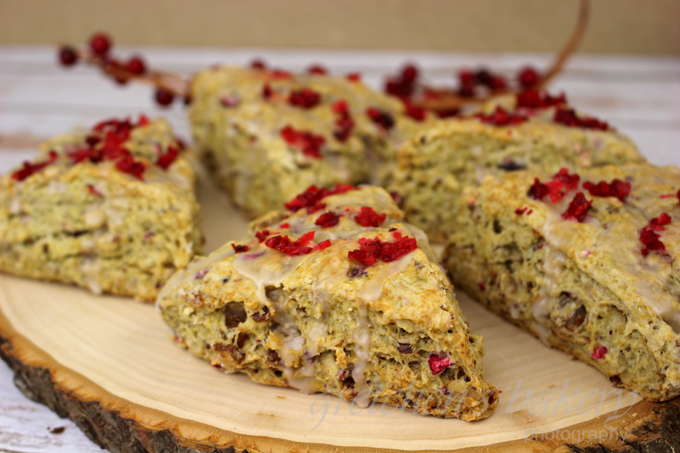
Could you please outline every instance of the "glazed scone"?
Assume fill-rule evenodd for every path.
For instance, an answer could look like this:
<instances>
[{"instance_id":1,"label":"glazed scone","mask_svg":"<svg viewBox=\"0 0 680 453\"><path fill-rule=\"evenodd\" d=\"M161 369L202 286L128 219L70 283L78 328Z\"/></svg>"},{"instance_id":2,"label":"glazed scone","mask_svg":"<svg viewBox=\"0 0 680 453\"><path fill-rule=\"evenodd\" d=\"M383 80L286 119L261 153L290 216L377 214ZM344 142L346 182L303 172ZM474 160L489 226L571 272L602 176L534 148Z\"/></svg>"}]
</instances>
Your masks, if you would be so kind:
<instances>
[{"instance_id":1,"label":"glazed scone","mask_svg":"<svg viewBox=\"0 0 680 453\"><path fill-rule=\"evenodd\" d=\"M680 285L677 261L680 251L680 209L677 195L680 188L680 169L641 164L581 170L580 177L563 170L551 177L533 172L520 172L484 180L479 188L468 191L458 231L451 236L445 252L445 261L455 284L493 311L529 331L550 345L563 350L602 371L616 385L622 385L652 401L668 400L680 394Z\"/></svg>"},{"instance_id":2,"label":"glazed scone","mask_svg":"<svg viewBox=\"0 0 680 453\"><path fill-rule=\"evenodd\" d=\"M396 149L428 115L424 110L413 107L371 89L360 81L349 78L315 74L301 75L286 72L232 67L220 67L203 70L196 75L191 84L191 101L189 116L195 143L219 185L229 193L234 203L253 217L281 208L282 204L310 186L330 187L336 184L354 184L368 182L380 184L396 163Z\"/></svg>"},{"instance_id":3,"label":"glazed scone","mask_svg":"<svg viewBox=\"0 0 680 453\"><path fill-rule=\"evenodd\" d=\"M137 124L128 120L108 120L83 133L59 136L43 144L38 157L0 179L0 271L20 276L79 285L97 293L103 292L134 297L144 301L154 301L162 285L178 269L185 267L200 249L201 237L197 222L198 206L194 196L194 171L182 142L178 140L165 120L150 120L142 116Z\"/></svg>"},{"instance_id":4,"label":"glazed scone","mask_svg":"<svg viewBox=\"0 0 680 453\"><path fill-rule=\"evenodd\" d=\"M250 234L242 241L229 243L206 257L196 259L189 267L173 276L157 300L163 317L173 330L176 342L220 369L247 373L254 382L297 388L306 393L326 392L365 406L371 401L406 407L422 414L475 420L488 417L497 405L497 390L482 379L482 338L471 334L456 301L454 291L422 232L403 222L403 215L386 191L376 187L337 186L330 190L313 187L286 205L292 212L273 212L252 223Z\"/></svg>"},{"instance_id":5,"label":"glazed scone","mask_svg":"<svg viewBox=\"0 0 680 453\"><path fill-rule=\"evenodd\" d=\"M553 173L563 167L578 169L612 164L641 163L645 161L632 141L602 122L576 114L566 104L565 96L553 97L544 92L529 91L514 97L505 97L488 104L480 113L468 117L441 120L420 132L398 150L398 167L387 188L401 195L403 209L409 222L424 230L433 242L444 242L448 234L455 231L459 196L465 187L477 185L486 175L497 175L522 169L535 169Z\"/></svg>"}]
</instances>

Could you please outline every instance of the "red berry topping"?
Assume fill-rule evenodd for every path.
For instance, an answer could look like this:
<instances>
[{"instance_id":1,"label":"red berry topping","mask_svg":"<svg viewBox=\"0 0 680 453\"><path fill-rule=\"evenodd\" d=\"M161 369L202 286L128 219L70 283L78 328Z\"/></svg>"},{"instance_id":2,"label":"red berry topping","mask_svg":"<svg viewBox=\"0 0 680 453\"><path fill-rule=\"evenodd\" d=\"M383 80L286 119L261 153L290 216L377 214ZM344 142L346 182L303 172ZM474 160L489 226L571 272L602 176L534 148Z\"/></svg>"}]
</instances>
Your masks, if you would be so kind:
<instances>
[{"instance_id":1,"label":"red berry topping","mask_svg":"<svg viewBox=\"0 0 680 453\"><path fill-rule=\"evenodd\" d=\"M650 251L665 252L665 246L660 239L660 235L655 231L661 231L665 229L663 226L671 222L670 216L664 213L663 213L657 218L651 219L648 225L643 228L640 234L640 241L643 246L641 252L644 256L648 255Z\"/></svg>"},{"instance_id":2,"label":"red berry topping","mask_svg":"<svg viewBox=\"0 0 680 453\"><path fill-rule=\"evenodd\" d=\"M601 130L605 131L610 129L608 123L599 120L593 117L578 117L573 109L560 108L555 111L553 120L554 122L565 125L569 127L579 127L589 129Z\"/></svg>"},{"instance_id":3,"label":"red berry topping","mask_svg":"<svg viewBox=\"0 0 680 453\"><path fill-rule=\"evenodd\" d=\"M599 360L603 359L608 352L607 348L603 346L599 346L594 349L591 355L592 359Z\"/></svg>"},{"instance_id":4,"label":"red berry topping","mask_svg":"<svg viewBox=\"0 0 680 453\"><path fill-rule=\"evenodd\" d=\"M250 63L250 67L253 69L258 70L265 70L267 66L263 59L255 59Z\"/></svg>"},{"instance_id":5,"label":"red berry topping","mask_svg":"<svg viewBox=\"0 0 680 453\"><path fill-rule=\"evenodd\" d=\"M478 119L483 123L498 126L504 126L520 124L527 121L527 117L516 113L511 113L499 106L497 106L495 112L488 114L479 113L472 116Z\"/></svg>"},{"instance_id":6,"label":"red berry topping","mask_svg":"<svg viewBox=\"0 0 680 453\"><path fill-rule=\"evenodd\" d=\"M93 186L89 184L85 187L87 187L88 194L89 193L95 196L99 196L99 197L103 196L103 194Z\"/></svg>"},{"instance_id":7,"label":"red berry topping","mask_svg":"<svg viewBox=\"0 0 680 453\"><path fill-rule=\"evenodd\" d=\"M79 57L77 51L73 48L69 46L64 46L60 48L59 55L59 60L60 64L67 67L75 65L78 61Z\"/></svg>"},{"instance_id":8,"label":"red berry topping","mask_svg":"<svg viewBox=\"0 0 680 453\"><path fill-rule=\"evenodd\" d=\"M122 172L127 173L131 175L140 180L143 180L143 175L146 168L143 162L136 161L129 153L117 161L115 165L118 170Z\"/></svg>"},{"instance_id":9,"label":"red berry topping","mask_svg":"<svg viewBox=\"0 0 680 453\"><path fill-rule=\"evenodd\" d=\"M299 150L308 157L320 159L322 158L321 149L325 142L325 138L322 136L314 134L310 132L297 130L290 126L287 126L280 131L281 137L292 147Z\"/></svg>"},{"instance_id":10,"label":"red berry topping","mask_svg":"<svg viewBox=\"0 0 680 453\"><path fill-rule=\"evenodd\" d=\"M506 89L508 85L507 81L505 77L498 75L493 76L493 77L489 86L492 90L493 91L500 91Z\"/></svg>"},{"instance_id":11,"label":"red berry topping","mask_svg":"<svg viewBox=\"0 0 680 453\"><path fill-rule=\"evenodd\" d=\"M406 115L415 120L420 122L425 120L427 116L427 110L415 104L411 101L407 99L404 99L405 113Z\"/></svg>"},{"instance_id":12,"label":"red berry topping","mask_svg":"<svg viewBox=\"0 0 680 453\"><path fill-rule=\"evenodd\" d=\"M232 244L232 248L234 249L235 253L240 253L247 252L249 249L250 248L246 245L244 245Z\"/></svg>"},{"instance_id":13,"label":"red berry topping","mask_svg":"<svg viewBox=\"0 0 680 453\"><path fill-rule=\"evenodd\" d=\"M357 72L351 72L353 73L348 73L346 76L347 79L353 82L360 82L361 80L361 74Z\"/></svg>"},{"instance_id":14,"label":"red berry topping","mask_svg":"<svg viewBox=\"0 0 680 453\"><path fill-rule=\"evenodd\" d=\"M587 200L582 192L577 192L576 194L570 203L566 211L562 213L562 217L567 220L576 220L581 223L586 219L589 210L593 202Z\"/></svg>"},{"instance_id":15,"label":"red berry topping","mask_svg":"<svg viewBox=\"0 0 680 453\"><path fill-rule=\"evenodd\" d=\"M615 178L610 184L602 180L596 184L589 181L583 182L583 188L589 191L592 196L605 197L614 197L619 199L620 201L625 202L626 197L628 196L631 190L631 184Z\"/></svg>"},{"instance_id":16,"label":"red berry topping","mask_svg":"<svg viewBox=\"0 0 680 453\"><path fill-rule=\"evenodd\" d=\"M323 75L327 74L327 70L322 66L318 64L317 64L310 66L307 71L309 74L316 75Z\"/></svg>"},{"instance_id":17,"label":"red berry topping","mask_svg":"<svg viewBox=\"0 0 680 453\"><path fill-rule=\"evenodd\" d=\"M155 93L155 100L157 104L163 107L169 106L174 100L174 94L171 92L162 88L158 88Z\"/></svg>"},{"instance_id":18,"label":"red berry topping","mask_svg":"<svg viewBox=\"0 0 680 453\"><path fill-rule=\"evenodd\" d=\"M327 211L318 217L315 222L315 225L321 226L323 228L330 228L336 226L339 222L340 216L339 216L331 211Z\"/></svg>"},{"instance_id":19,"label":"red berry topping","mask_svg":"<svg viewBox=\"0 0 680 453\"><path fill-rule=\"evenodd\" d=\"M267 83L263 85L262 93L262 97L266 100L268 100L272 97L273 93L271 86Z\"/></svg>"},{"instance_id":20,"label":"red berry topping","mask_svg":"<svg viewBox=\"0 0 680 453\"><path fill-rule=\"evenodd\" d=\"M303 234L297 241L291 241L288 236L275 236L266 240L265 245L270 248L275 249L287 255L292 256L302 255L310 253L314 248L307 246L314 239L314 231Z\"/></svg>"},{"instance_id":21,"label":"red berry topping","mask_svg":"<svg viewBox=\"0 0 680 453\"><path fill-rule=\"evenodd\" d=\"M516 215L522 215L529 209L526 207L522 208L519 208L514 211Z\"/></svg>"},{"instance_id":22,"label":"red berry topping","mask_svg":"<svg viewBox=\"0 0 680 453\"><path fill-rule=\"evenodd\" d=\"M304 208L308 209L316 206L326 197L331 195L342 194L353 190L357 190L359 188L349 185L343 185L339 184L330 190L325 188L319 188L316 186L311 186L304 192L300 194L294 199L284 205L289 210L294 212ZM279 226L283 229L283 224Z\"/></svg>"},{"instance_id":23,"label":"red berry topping","mask_svg":"<svg viewBox=\"0 0 680 453\"><path fill-rule=\"evenodd\" d=\"M519 72L518 76L518 80L521 86L525 88L529 88L535 86L539 81L539 74L534 68L530 67L526 67Z\"/></svg>"},{"instance_id":24,"label":"red berry topping","mask_svg":"<svg viewBox=\"0 0 680 453\"><path fill-rule=\"evenodd\" d=\"M416 81L419 76L419 71L416 66L412 64L408 64L402 68L401 73L401 77L404 81L412 83Z\"/></svg>"},{"instance_id":25,"label":"red berry topping","mask_svg":"<svg viewBox=\"0 0 680 453\"><path fill-rule=\"evenodd\" d=\"M151 122L148 117L142 114L141 114L135 127L141 127L149 125Z\"/></svg>"},{"instance_id":26,"label":"red berry topping","mask_svg":"<svg viewBox=\"0 0 680 453\"><path fill-rule=\"evenodd\" d=\"M559 172L554 175L552 180L544 184L539 181L536 177L534 183L530 188L528 192L528 196L533 199L540 200L547 195L550 195L551 201L555 203L559 202L569 191L577 189L580 178L579 175L575 174L571 175L566 168L562 168Z\"/></svg>"},{"instance_id":27,"label":"red berry topping","mask_svg":"<svg viewBox=\"0 0 680 453\"><path fill-rule=\"evenodd\" d=\"M430 368L432 375L436 375L448 368L451 364L449 357L444 355L430 354L428 357L428 364Z\"/></svg>"},{"instance_id":28,"label":"red berry topping","mask_svg":"<svg viewBox=\"0 0 680 453\"><path fill-rule=\"evenodd\" d=\"M91 37L90 42L90 48L94 54L101 56L105 55L111 47L111 41L108 35L101 33L97 33Z\"/></svg>"},{"instance_id":29,"label":"red berry topping","mask_svg":"<svg viewBox=\"0 0 680 453\"><path fill-rule=\"evenodd\" d=\"M264 242L264 241L270 234L269 230L265 229L257 232L255 234L256 237L260 243Z\"/></svg>"},{"instance_id":30,"label":"red berry topping","mask_svg":"<svg viewBox=\"0 0 680 453\"><path fill-rule=\"evenodd\" d=\"M336 127L333 132L334 136L338 141L343 142L347 141L351 135L355 124L352 118L346 101L342 100L337 100L332 106L332 110L337 116L335 123Z\"/></svg>"},{"instance_id":31,"label":"red berry topping","mask_svg":"<svg viewBox=\"0 0 680 453\"><path fill-rule=\"evenodd\" d=\"M144 62L141 57L135 56L128 61L126 65L127 70L137 75L143 75L146 71L146 66Z\"/></svg>"},{"instance_id":32,"label":"red berry topping","mask_svg":"<svg viewBox=\"0 0 680 453\"><path fill-rule=\"evenodd\" d=\"M280 69L273 69L269 74L272 79L288 79L292 78L292 74L288 71Z\"/></svg>"},{"instance_id":33,"label":"red berry topping","mask_svg":"<svg viewBox=\"0 0 680 453\"><path fill-rule=\"evenodd\" d=\"M354 220L360 225L366 227L377 227L385 221L386 217L385 213L378 214L372 207L367 207L363 206L365 207L361 207L360 212L355 216Z\"/></svg>"},{"instance_id":34,"label":"red berry topping","mask_svg":"<svg viewBox=\"0 0 680 453\"><path fill-rule=\"evenodd\" d=\"M306 109L310 109L318 105L321 101L321 97L319 93L309 88L305 88L295 91L291 91L289 95L288 102L291 105L299 107Z\"/></svg>"},{"instance_id":35,"label":"red berry topping","mask_svg":"<svg viewBox=\"0 0 680 453\"><path fill-rule=\"evenodd\" d=\"M393 117L388 113L380 110L376 108L371 107L366 110L366 113L371 120L385 131L389 131L393 127L395 123Z\"/></svg>"},{"instance_id":36,"label":"red berry topping","mask_svg":"<svg viewBox=\"0 0 680 453\"><path fill-rule=\"evenodd\" d=\"M476 81L474 72L470 70L461 70L458 74L459 84L462 86L474 86L474 85Z\"/></svg>"},{"instance_id":37,"label":"red berry topping","mask_svg":"<svg viewBox=\"0 0 680 453\"><path fill-rule=\"evenodd\" d=\"M48 160L43 162L37 163L32 163L28 161L24 161L22 168L13 173L11 177L15 180L22 181L46 167L57 160L58 155L55 151L50 151L48 155Z\"/></svg>"},{"instance_id":38,"label":"red berry topping","mask_svg":"<svg viewBox=\"0 0 680 453\"><path fill-rule=\"evenodd\" d=\"M179 155L180 152L179 149L173 146L168 146L168 147L165 153L160 154L157 160L156 164L160 167L164 169L168 169L172 165Z\"/></svg>"},{"instance_id":39,"label":"red berry topping","mask_svg":"<svg viewBox=\"0 0 680 453\"><path fill-rule=\"evenodd\" d=\"M531 109L546 108L558 105L567 105L566 95L563 93L557 96L551 96L548 92L541 90L529 89L517 94L516 99L516 108L529 108Z\"/></svg>"},{"instance_id":40,"label":"red berry topping","mask_svg":"<svg viewBox=\"0 0 680 453\"><path fill-rule=\"evenodd\" d=\"M349 252L348 255L349 258L360 262L367 266L369 266L380 260L384 262L390 262L395 261L412 252L418 247L416 238L404 237L397 231L394 232L395 241L391 242L384 242L379 239L371 239L363 238L359 239L360 248Z\"/></svg>"},{"instance_id":41,"label":"red berry topping","mask_svg":"<svg viewBox=\"0 0 680 453\"><path fill-rule=\"evenodd\" d=\"M475 86L473 85L461 85L457 91L456 94L461 97L464 98L470 98L474 96L475 94Z\"/></svg>"},{"instance_id":42,"label":"red berry topping","mask_svg":"<svg viewBox=\"0 0 680 453\"><path fill-rule=\"evenodd\" d=\"M325 240L314 246L313 250L318 251L320 250L324 250L332 245L330 240Z\"/></svg>"}]
</instances>

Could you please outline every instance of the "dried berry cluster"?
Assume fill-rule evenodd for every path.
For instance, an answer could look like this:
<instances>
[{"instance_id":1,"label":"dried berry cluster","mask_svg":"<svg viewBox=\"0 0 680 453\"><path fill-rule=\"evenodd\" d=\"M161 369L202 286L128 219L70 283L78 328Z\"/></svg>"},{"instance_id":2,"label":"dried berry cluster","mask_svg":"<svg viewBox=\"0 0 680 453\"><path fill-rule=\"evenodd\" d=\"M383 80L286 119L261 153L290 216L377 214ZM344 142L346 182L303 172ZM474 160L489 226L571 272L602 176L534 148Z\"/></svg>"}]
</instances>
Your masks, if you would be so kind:
<instances>
[{"instance_id":1,"label":"dried berry cluster","mask_svg":"<svg viewBox=\"0 0 680 453\"><path fill-rule=\"evenodd\" d=\"M330 240L325 240L314 246L310 246L312 243L315 235L314 231L303 234L298 240L292 241L289 236L283 235L279 235L271 237L265 241L265 245L270 248L277 250L289 256L305 255L317 250L323 250L331 245Z\"/></svg>"},{"instance_id":2,"label":"dried berry cluster","mask_svg":"<svg viewBox=\"0 0 680 453\"><path fill-rule=\"evenodd\" d=\"M639 239L643 246L641 252L645 256L649 254L652 251L663 253L666 251L665 246L660 239L659 231L665 230L664 226L670 224L672 221L671 217L666 213L661 213L659 217L650 219L649 223L641 231Z\"/></svg>"},{"instance_id":3,"label":"dried berry cluster","mask_svg":"<svg viewBox=\"0 0 680 453\"><path fill-rule=\"evenodd\" d=\"M106 120L95 125L85 139L84 144L66 151L65 156L74 164L85 162L99 163L105 161L114 161L115 168L122 172L130 174L138 179L142 180L146 167L144 163L136 160L125 146L130 137L131 132L134 128L146 126L151 122L142 114L137 123L133 124L129 118L121 120L115 119ZM23 167L12 175L13 179L21 181L44 168L58 159L57 153L50 151L48 161L37 163L24 162ZM156 165L164 169L169 168L179 155L184 144L178 139L175 146L170 145L166 150L160 150Z\"/></svg>"},{"instance_id":4,"label":"dried berry cluster","mask_svg":"<svg viewBox=\"0 0 680 453\"><path fill-rule=\"evenodd\" d=\"M497 106L494 112L490 114L478 113L472 116L475 118L486 124L497 126L506 126L520 124L529 120L526 116L516 113L512 113L499 106Z\"/></svg>"},{"instance_id":5,"label":"dried berry cluster","mask_svg":"<svg viewBox=\"0 0 680 453\"><path fill-rule=\"evenodd\" d=\"M325 204L321 203L324 198L331 195L342 194L352 190L357 190L356 186L338 184L331 189L319 188L316 186L311 186L304 192L299 195L294 199L284 205L289 210L295 212L306 207L308 213L312 213L317 212L325 208Z\"/></svg>"},{"instance_id":6,"label":"dried berry cluster","mask_svg":"<svg viewBox=\"0 0 680 453\"><path fill-rule=\"evenodd\" d=\"M418 247L416 238L405 237L398 231L393 232L395 240L392 242L384 242L377 238L373 239L363 238L359 239L360 248L347 253L349 258L360 262L366 266L371 266L379 260L385 262L390 262L395 261L412 252Z\"/></svg>"},{"instance_id":7,"label":"dried berry cluster","mask_svg":"<svg viewBox=\"0 0 680 453\"><path fill-rule=\"evenodd\" d=\"M631 184L615 178L610 184L602 180L596 184L589 181L583 182L583 188L589 191L592 196L605 197L615 197L624 203L631 190Z\"/></svg>"},{"instance_id":8,"label":"dried berry cluster","mask_svg":"<svg viewBox=\"0 0 680 453\"><path fill-rule=\"evenodd\" d=\"M316 135L308 131L298 130L289 125L288 125L279 132L284 141L293 148L299 150L306 156L313 158L320 159L322 158L321 149L325 142L325 138L320 135Z\"/></svg>"}]
</instances>

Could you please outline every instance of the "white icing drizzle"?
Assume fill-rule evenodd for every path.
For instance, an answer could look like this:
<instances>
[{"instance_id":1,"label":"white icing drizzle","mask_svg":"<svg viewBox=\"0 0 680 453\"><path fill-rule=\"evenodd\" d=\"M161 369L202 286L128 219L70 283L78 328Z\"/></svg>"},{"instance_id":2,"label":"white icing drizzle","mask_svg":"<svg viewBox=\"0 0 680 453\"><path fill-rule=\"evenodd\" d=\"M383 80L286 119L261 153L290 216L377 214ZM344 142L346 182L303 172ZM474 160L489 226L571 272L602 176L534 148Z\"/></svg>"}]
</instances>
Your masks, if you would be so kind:
<instances>
[{"instance_id":1,"label":"white icing drizzle","mask_svg":"<svg viewBox=\"0 0 680 453\"><path fill-rule=\"evenodd\" d=\"M277 251L267 251L263 255L255 256L256 254L247 253L241 254L233 260L233 265L234 269L244 276L252 280L257 285L257 293L259 300L263 303L267 303L267 299L265 291L265 286L280 286L284 280L292 274L295 270L305 259L306 255L291 257L287 256L283 257L278 256L272 257L273 253L281 254Z\"/></svg>"}]
</instances>

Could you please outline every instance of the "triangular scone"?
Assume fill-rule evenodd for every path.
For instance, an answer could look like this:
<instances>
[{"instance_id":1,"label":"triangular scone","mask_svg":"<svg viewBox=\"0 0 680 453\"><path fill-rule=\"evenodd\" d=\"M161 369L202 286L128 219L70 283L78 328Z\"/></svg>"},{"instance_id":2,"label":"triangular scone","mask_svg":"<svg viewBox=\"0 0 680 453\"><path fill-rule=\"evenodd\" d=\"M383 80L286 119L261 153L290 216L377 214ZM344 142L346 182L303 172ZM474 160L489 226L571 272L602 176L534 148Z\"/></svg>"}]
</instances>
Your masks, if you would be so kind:
<instances>
[{"instance_id":1,"label":"triangular scone","mask_svg":"<svg viewBox=\"0 0 680 453\"><path fill-rule=\"evenodd\" d=\"M274 212L251 224L251 234L244 240L228 244L173 276L157 300L165 321L171 326L179 343L220 369L247 373L255 382L297 388L304 392L327 392L364 406L371 401L406 407L423 414L475 420L490 416L497 404L497 390L482 379L482 338L471 335L457 303L453 288L420 230L400 222L404 216L385 190L374 187L338 186L331 190L311 188L287 205L292 213Z\"/></svg>"},{"instance_id":2,"label":"triangular scone","mask_svg":"<svg viewBox=\"0 0 680 453\"><path fill-rule=\"evenodd\" d=\"M565 96L552 96L547 93L532 90L517 95L495 99L477 114L438 121L413 136L398 152L398 167L386 188L400 195L407 220L425 231L433 242L444 242L448 234L456 231L456 216L458 212L460 195L466 187L473 187L488 175L497 176L524 169L553 173L564 167L572 170L613 164L640 163L645 161L632 141L605 123L576 112L568 105Z\"/></svg>"},{"instance_id":3,"label":"triangular scone","mask_svg":"<svg viewBox=\"0 0 680 453\"><path fill-rule=\"evenodd\" d=\"M227 191L235 204L254 217L276 209L311 185L330 187L336 184L355 184L369 182L380 184L396 163L396 150L419 124L433 118L433 114L375 90L357 78L319 74L295 74L283 71L227 66L204 69L197 73L192 80L189 113L195 143L219 185Z\"/></svg>"},{"instance_id":4,"label":"triangular scone","mask_svg":"<svg viewBox=\"0 0 680 453\"><path fill-rule=\"evenodd\" d=\"M605 373L615 385L622 385L653 401L666 400L680 395L680 284L677 258L680 254L680 207L678 201L680 169L643 164L582 170L578 176L564 170L554 175L520 172L499 178L487 178L469 197L470 202L462 209L461 227L450 239L444 259L455 283L495 312L528 330L544 341L575 356Z\"/></svg>"},{"instance_id":5,"label":"triangular scone","mask_svg":"<svg viewBox=\"0 0 680 453\"><path fill-rule=\"evenodd\" d=\"M167 122L141 117L137 124L127 120L108 120L82 133L59 136L43 144L39 156L0 178L0 271L24 277L70 283L85 287L96 293L104 292L135 297L145 301L153 301L167 279L178 269L185 267L200 248L201 237L197 224L198 207L193 192L194 172L182 142L176 138Z\"/></svg>"}]
</instances>

